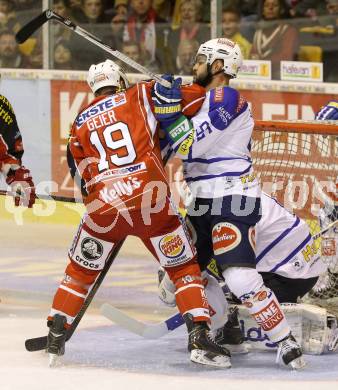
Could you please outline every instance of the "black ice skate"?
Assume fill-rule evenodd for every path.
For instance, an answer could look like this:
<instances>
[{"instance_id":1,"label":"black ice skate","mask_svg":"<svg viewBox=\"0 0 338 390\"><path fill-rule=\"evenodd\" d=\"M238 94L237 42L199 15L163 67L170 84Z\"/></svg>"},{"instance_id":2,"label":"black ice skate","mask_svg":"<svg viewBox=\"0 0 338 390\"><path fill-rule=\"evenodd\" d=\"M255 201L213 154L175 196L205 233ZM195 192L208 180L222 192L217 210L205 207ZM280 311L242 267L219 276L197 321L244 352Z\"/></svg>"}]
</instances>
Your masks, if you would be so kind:
<instances>
[{"instance_id":1,"label":"black ice skate","mask_svg":"<svg viewBox=\"0 0 338 390\"><path fill-rule=\"evenodd\" d=\"M229 309L228 320L223 327L216 330L215 337L215 342L220 345L226 347L233 354L239 354L248 353L249 351L248 345L244 343L244 337L240 328L238 317L238 307L234 307Z\"/></svg>"},{"instance_id":2,"label":"black ice skate","mask_svg":"<svg viewBox=\"0 0 338 390\"><path fill-rule=\"evenodd\" d=\"M226 348L219 345L213 341L209 333L209 330L206 322L193 322L191 314L187 314L183 316L188 329L189 336L188 345L188 349L191 353L190 359L194 362L201 364L219 367L231 368L230 353Z\"/></svg>"},{"instance_id":3,"label":"black ice skate","mask_svg":"<svg viewBox=\"0 0 338 390\"><path fill-rule=\"evenodd\" d=\"M301 369L305 367L305 362L303 358L301 348L291 333L289 335L278 343L278 348L276 362L278 363L281 359L285 365L290 365L294 369Z\"/></svg>"},{"instance_id":4,"label":"black ice skate","mask_svg":"<svg viewBox=\"0 0 338 390\"><path fill-rule=\"evenodd\" d=\"M50 359L49 361L49 365L52 366L55 364L58 356L62 356L65 352L66 332L65 326L66 322L66 317L58 314L56 314L51 322L49 320L47 324L50 329L47 338L47 348L46 350L49 354Z\"/></svg>"}]
</instances>

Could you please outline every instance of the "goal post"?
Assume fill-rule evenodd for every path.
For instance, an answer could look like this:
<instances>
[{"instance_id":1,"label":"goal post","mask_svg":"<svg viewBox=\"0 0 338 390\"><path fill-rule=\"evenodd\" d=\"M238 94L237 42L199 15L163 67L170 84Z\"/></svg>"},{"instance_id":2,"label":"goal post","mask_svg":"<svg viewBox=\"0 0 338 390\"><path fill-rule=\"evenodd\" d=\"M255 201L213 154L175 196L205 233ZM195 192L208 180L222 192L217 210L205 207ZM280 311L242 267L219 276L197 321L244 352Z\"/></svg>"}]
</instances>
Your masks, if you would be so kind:
<instances>
[{"instance_id":1,"label":"goal post","mask_svg":"<svg viewBox=\"0 0 338 390\"><path fill-rule=\"evenodd\" d=\"M269 121L256 120L251 147L254 168L264 191L276 197L281 204L307 222L313 235L324 229L337 218L338 203L337 195L338 175L338 123L334 121L279 121L275 120ZM338 303L338 230L336 226L320 236L315 242L318 249L329 270L327 274L322 276L310 295L318 304L326 306L327 300L334 299Z\"/></svg>"}]
</instances>

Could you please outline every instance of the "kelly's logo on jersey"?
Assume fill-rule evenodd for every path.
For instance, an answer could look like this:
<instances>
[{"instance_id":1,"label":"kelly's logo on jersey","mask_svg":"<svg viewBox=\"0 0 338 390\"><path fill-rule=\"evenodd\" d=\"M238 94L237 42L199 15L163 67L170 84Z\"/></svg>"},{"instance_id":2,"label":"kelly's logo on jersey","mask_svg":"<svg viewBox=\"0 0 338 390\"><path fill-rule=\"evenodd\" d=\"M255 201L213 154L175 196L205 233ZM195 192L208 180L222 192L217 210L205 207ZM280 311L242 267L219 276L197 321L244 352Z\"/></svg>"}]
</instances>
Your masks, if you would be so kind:
<instances>
[{"instance_id":1,"label":"kelly's logo on jersey","mask_svg":"<svg viewBox=\"0 0 338 390\"><path fill-rule=\"evenodd\" d=\"M122 180L116 181L106 187L100 191L100 198L106 203L110 203L119 198L126 196L131 196L135 190L141 187L142 181L140 181L135 177L128 176L128 180Z\"/></svg>"},{"instance_id":2,"label":"kelly's logo on jersey","mask_svg":"<svg viewBox=\"0 0 338 390\"><path fill-rule=\"evenodd\" d=\"M159 243L159 247L161 252L167 257L172 258L176 258L182 255L185 249L185 246L183 241L179 234L169 234L161 239Z\"/></svg>"}]
</instances>

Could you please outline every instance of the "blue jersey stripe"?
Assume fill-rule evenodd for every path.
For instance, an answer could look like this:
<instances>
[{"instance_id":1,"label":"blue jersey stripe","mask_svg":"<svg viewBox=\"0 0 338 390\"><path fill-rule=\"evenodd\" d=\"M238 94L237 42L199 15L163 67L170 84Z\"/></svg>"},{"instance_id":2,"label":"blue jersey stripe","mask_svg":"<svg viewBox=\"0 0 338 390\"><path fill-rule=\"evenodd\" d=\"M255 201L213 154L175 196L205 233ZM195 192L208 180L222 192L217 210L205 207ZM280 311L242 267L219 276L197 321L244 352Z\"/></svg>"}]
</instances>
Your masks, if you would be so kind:
<instances>
[{"instance_id":1,"label":"blue jersey stripe","mask_svg":"<svg viewBox=\"0 0 338 390\"><path fill-rule=\"evenodd\" d=\"M251 164L247 169L241 172L225 172L221 174L217 175L203 175L195 177L189 177L185 179L187 183L188 182L193 182L201 180L205 180L222 177L228 176L231 177L237 177L242 175L250 171L251 169Z\"/></svg>"},{"instance_id":2,"label":"blue jersey stripe","mask_svg":"<svg viewBox=\"0 0 338 390\"><path fill-rule=\"evenodd\" d=\"M256 263L257 265L259 261L261 261L264 256L269 252L282 240L296 227L299 225L300 221L299 217L297 217L296 220L293 225L289 228L285 230L272 242L257 256L256 257Z\"/></svg>"},{"instance_id":3,"label":"blue jersey stripe","mask_svg":"<svg viewBox=\"0 0 338 390\"><path fill-rule=\"evenodd\" d=\"M226 161L237 160L243 160L251 163L252 161L249 157L245 158L237 157L216 157L214 158L205 159L201 158L189 158L187 161L190 163L203 163L208 164L216 162Z\"/></svg>"},{"instance_id":4,"label":"blue jersey stripe","mask_svg":"<svg viewBox=\"0 0 338 390\"><path fill-rule=\"evenodd\" d=\"M309 234L303 242L296 248L283 260L279 263L272 269L268 272L276 272L276 270L293 258L312 238L311 234Z\"/></svg>"}]
</instances>

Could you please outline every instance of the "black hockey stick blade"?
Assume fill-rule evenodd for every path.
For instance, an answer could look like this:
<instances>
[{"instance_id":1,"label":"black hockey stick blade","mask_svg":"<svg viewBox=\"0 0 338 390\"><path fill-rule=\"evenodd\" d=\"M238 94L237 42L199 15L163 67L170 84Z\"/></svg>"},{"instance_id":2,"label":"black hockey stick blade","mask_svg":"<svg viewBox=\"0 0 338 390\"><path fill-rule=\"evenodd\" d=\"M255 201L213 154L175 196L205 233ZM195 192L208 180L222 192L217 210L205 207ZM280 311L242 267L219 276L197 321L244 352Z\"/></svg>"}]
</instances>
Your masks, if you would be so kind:
<instances>
[{"instance_id":1,"label":"black hockey stick blade","mask_svg":"<svg viewBox=\"0 0 338 390\"><path fill-rule=\"evenodd\" d=\"M47 345L47 336L44 336L35 338L29 339L28 338L25 342L25 347L27 351L32 352L38 351L46 349Z\"/></svg>"},{"instance_id":2,"label":"black hockey stick blade","mask_svg":"<svg viewBox=\"0 0 338 390\"><path fill-rule=\"evenodd\" d=\"M53 12L48 9L42 13L22 27L18 32L16 35L16 40L19 44L23 43L37 30L52 17Z\"/></svg>"}]
</instances>

